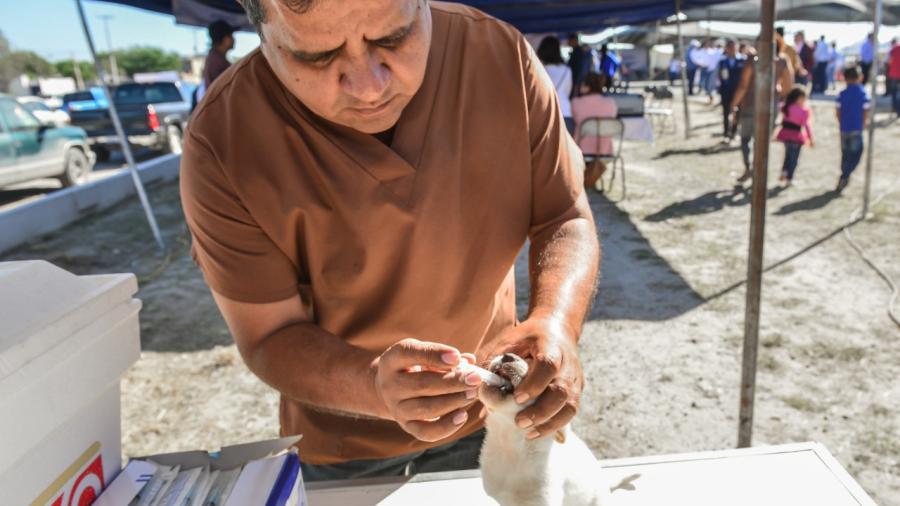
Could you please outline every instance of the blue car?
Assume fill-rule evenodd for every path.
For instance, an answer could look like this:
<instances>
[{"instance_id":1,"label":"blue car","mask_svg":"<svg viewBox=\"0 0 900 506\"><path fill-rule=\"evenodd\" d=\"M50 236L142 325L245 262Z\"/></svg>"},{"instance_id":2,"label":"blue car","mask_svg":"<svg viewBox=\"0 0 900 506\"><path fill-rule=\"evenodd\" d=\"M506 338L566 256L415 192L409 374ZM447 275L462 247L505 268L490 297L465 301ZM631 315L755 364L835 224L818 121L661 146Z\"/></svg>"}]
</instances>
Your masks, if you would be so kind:
<instances>
[{"instance_id":1,"label":"blue car","mask_svg":"<svg viewBox=\"0 0 900 506\"><path fill-rule=\"evenodd\" d=\"M62 109L68 113L75 111L87 111L108 108L108 102L102 87L91 87L90 89L67 94L62 97L63 104Z\"/></svg>"},{"instance_id":2,"label":"blue car","mask_svg":"<svg viewBox=\"0 0 900 506\"><path fill-rule=\"evenodd\" d=\"M6 186L40 178L58 178L64 186L72 186L86 182L94 164L95 156L90 149L85 131L77 127L68 127L55 128L43 124L29 111L13 97L0 94L0 187Z\"/></svg>"}]
</instances>

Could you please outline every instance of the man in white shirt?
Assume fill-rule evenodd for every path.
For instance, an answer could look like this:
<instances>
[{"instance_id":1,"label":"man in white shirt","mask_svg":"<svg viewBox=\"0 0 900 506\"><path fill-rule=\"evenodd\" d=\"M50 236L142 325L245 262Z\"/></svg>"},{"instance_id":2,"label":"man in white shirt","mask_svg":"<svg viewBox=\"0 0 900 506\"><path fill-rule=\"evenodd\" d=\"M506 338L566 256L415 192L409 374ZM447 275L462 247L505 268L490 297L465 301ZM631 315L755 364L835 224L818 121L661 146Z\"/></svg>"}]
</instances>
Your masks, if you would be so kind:
<instances>
[{"instance_id":1,"label":"man in white shirt","mask_svg":"<svg viewBox=\"0 0 900 506\"><path fill-rule=\"evenodd\" d=\"M814 69L812 93L823 93L826 91L828 79L827 74L828 65L831 58L831 52L829 46L825 40L825 36L823 34L816 43L814 53L815 65Z\"/></svg>"}]
</instances>

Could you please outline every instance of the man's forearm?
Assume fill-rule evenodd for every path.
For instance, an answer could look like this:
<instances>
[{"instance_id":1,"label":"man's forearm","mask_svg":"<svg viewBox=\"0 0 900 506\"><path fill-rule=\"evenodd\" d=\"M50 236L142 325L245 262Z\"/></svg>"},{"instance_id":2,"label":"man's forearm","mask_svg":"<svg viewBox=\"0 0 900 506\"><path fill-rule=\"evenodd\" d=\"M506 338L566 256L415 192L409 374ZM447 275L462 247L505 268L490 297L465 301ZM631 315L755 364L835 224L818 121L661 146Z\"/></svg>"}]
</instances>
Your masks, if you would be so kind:
<instances>
[{"instance_id":1,"label":"man's forearm","mask_svg":"<svg viewBox=\"0 0 900 506\"><path fill-rule=\"evenodd\" d=\"M374 381L376 354L351 345L311 323L295 323L278 330L250 350L241 350L248 367L264 381L287 397L301 403L328 411L380 418L389 418L385 407L376 392Z\"/></svg>"},{"instance_id":2,"label":"man's forearm","mask_svg":"<svg viewBox=\"0 0 900 506\"><path fill-rule=\"evenodd\" d=\"M571 336L577 339L593 297L599 265L600 251L596 230L586 200L582 200L578 205L587 210L587 217L578 217L547 228L531 239L529 265L531 288L529 317L547 318L562 323Z\"/></svg>"}]
</instances>

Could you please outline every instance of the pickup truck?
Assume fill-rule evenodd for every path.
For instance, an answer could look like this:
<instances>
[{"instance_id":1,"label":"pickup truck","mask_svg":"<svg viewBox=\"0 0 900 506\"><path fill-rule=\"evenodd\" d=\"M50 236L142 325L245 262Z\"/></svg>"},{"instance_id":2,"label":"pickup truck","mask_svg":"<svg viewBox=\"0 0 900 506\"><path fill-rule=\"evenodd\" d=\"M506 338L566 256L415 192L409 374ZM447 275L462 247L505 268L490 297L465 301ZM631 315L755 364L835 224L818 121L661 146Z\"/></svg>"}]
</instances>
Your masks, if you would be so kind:
<instances>
[{"instance_id":1,"label":"pickup truck","mask_svg":"<svg viewBox=\"0 0 900 506\"><path fill-rule=\"evenodd\" d=\"M182 135L187 124L191 108L190 102L184 97L178 84L171 82L155 82L153 83L127 83L116 86L112 91L112 98L117 110L124 130L130 144L175 153L181 153ZM98 162L108 160L111 151L120 149L120 144L107 108L99 108L87 110L70 110L71 125L80 127L87 132L91 148L96 153Z\"/></svg>"}]
</instances>

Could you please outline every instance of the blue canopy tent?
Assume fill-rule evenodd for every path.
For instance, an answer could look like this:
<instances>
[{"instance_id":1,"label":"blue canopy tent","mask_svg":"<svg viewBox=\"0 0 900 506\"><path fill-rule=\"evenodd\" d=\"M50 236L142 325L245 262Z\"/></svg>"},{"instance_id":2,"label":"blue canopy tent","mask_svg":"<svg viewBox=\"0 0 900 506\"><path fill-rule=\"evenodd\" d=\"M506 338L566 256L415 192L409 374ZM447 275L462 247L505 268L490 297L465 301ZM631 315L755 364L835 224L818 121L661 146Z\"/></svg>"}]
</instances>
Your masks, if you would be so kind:
<instances>
[{"instance_id":1,"label":"blue canopy tent","mask_svg":"<svg viewBox=\"0 0 900 506\"><path fill-rule=\"evenodd\" d=\"M664 19L675 14L676 10L675 2L671 0L465 0L460 2L473 6L510 23L523 32L560 32L598 30L606 27L630 24L637 24ZM235 0L97 0L135 7L155 12L173 15L179 23L203 26L216 19L244 15L243 10ZM702 8L735 0L683 0L681 9ZM245 20L239 26L249 28Z\"/></svg>"}]
</instances>

